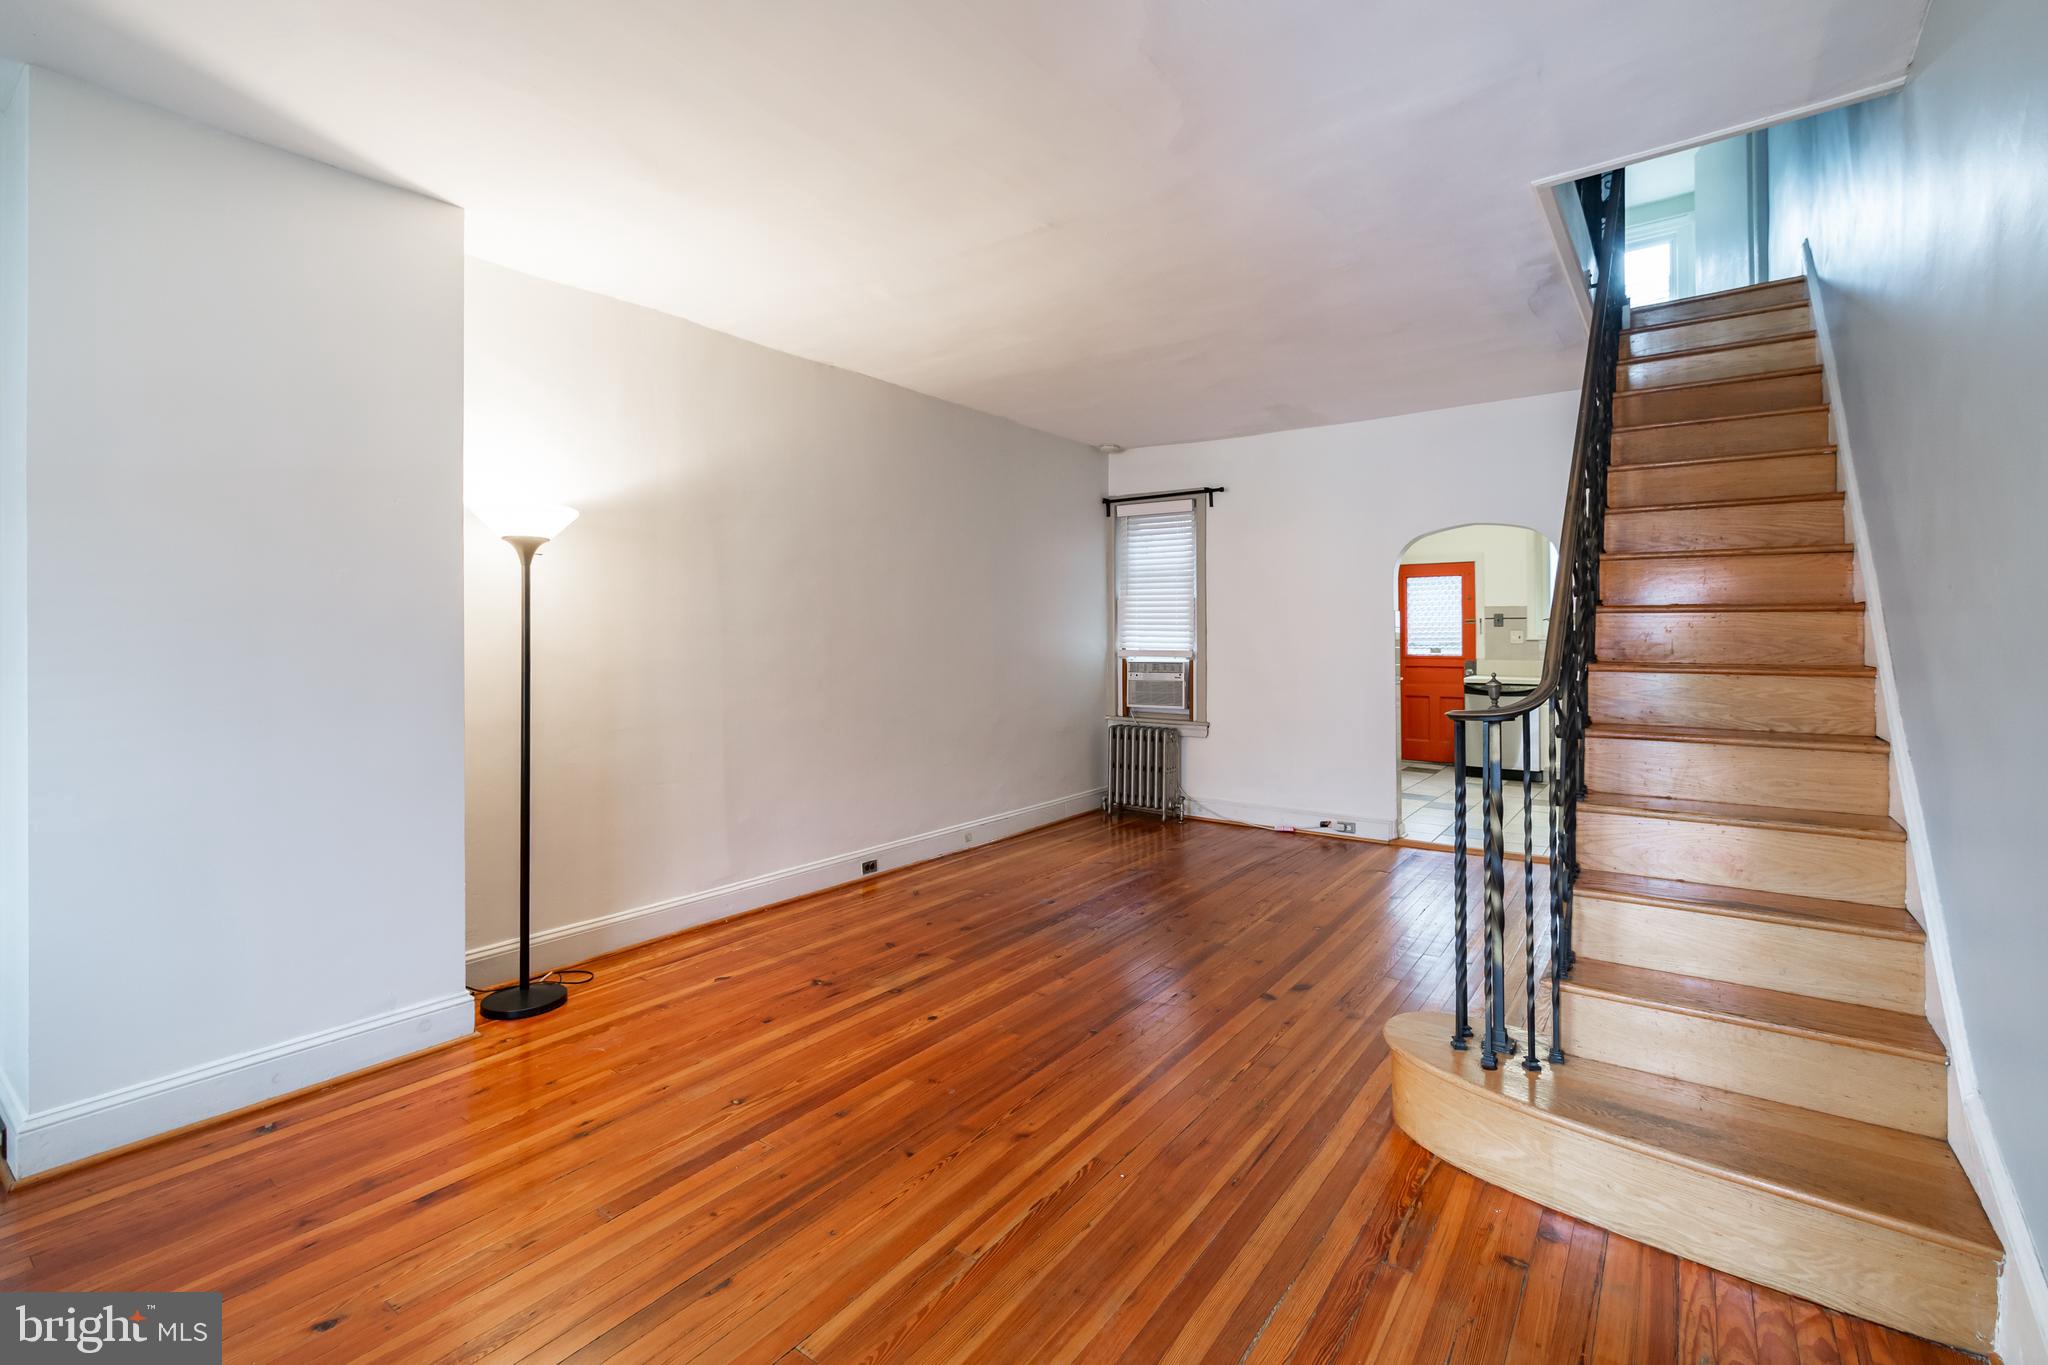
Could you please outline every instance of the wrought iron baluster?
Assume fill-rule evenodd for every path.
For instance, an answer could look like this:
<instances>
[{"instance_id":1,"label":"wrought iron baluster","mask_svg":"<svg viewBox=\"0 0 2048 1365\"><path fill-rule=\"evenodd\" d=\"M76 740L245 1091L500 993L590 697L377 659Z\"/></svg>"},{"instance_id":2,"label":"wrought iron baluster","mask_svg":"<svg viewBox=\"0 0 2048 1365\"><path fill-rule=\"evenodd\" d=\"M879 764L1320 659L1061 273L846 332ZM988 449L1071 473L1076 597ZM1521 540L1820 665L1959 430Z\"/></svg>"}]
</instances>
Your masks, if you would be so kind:
<instances>
[{"instance_id":1,"label":"wrought iron baluster","mask_svg":"<svg viewBox=\"0 0 2048 1365\"><path fill-rule=\"evenodd\" d=\"M1505 739L1496 720L1482 725L1482 800L1485 805L1484 891L1489 975L1489 1006L1484 1053L1489 1061L1501 1055L1512 1056L1516 1047L1506 1027L1504 816L1504 788L1502 765Z\"/></svg>"},{"instance_id":2,"label":"wrought iron baluster","mask_svg":"<svg viewBox=\"0 0 2048 1365\"><path fill-rule=\"evenodd\" d=\"M1532 768L1534 751L1531 732L1538 712L1530 711L1522 717L1522 793L1524 829L1526 1054L1522 1063L1525 1071L1541 1071L1536 1052L1537 1027L1536 927L1533 846Z\"/></svg>"},{"instance_id":3,"label":"wrought iron baluster","mask_svg":"<svg viewBox=\"0 0 2048 1365\"><path fill-rule=\"evenodd\" d=\"M1481 1051L1483 1069L1496 1070L1498 1054L1501 1050L1496 1024L1496 945L1494 933L1493 892L1491 870L1494 842L1491 801L1493 766L1492 724L1483 721L1479 728L1481 746L1482 894L1482 996Z\"/></svg>"},{"instance_id":4,"label":"wrought iron baluster","mask_svg":"<svg viewBox=\"0 0 2048 1365\"><path fill-rule=\"evenodd\" d=\"M1550 919L1551 958L1550 1009L1551 1030L1548 1060L1554 1065L1565 1061L1561 1043L1561 984L1563 969L1559 948L1563 913L1563 884L1559 837L1559 790L1560 786L1558 729L1561 722L1562 700L1554 696L1549 707L1552 720L1549 747L1549 793Z\"/></svg>"},{"instance_id":5,"label":"wrought iron baluster","mask_svg":"<svg viewBox=\"0 0 2048 1365\"><path fill-rule=\"evenodd\" d=\"M1468 1010L1468 971L1469 945L1467 871L1467 821L1465 787L1465 722L1453 722L1454 842L1454 970L1456 981L1457 1010L1451 1045L1456 1050L1467 1050L1467 1041L1472 1035Z\"/></svg>"}]
</instances>

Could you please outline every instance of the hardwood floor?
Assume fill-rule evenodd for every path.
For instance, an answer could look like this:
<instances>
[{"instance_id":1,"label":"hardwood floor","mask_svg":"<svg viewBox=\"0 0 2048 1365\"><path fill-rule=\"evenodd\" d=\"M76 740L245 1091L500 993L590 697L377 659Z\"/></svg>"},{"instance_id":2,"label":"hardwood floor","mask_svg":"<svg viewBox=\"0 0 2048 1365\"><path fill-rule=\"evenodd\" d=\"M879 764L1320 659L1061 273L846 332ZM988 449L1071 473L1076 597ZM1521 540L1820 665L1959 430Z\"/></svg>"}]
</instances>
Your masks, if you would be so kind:
<instances>
[{"instance_id":1,"label":"hardwood floor","mask_svg":"<svg viewBox=\"0 0 2048 1365\"><path fill-rule=\"evenodd\" d=\"M459 1045L0 1195L0 1287L222 1290L229 1360L1178 1361L1924 1361L1964 1357L1735 1280L1559 1216L1436 1162L1391 1127L1385 1019L1447 1000L1449 855L1210 825L1105 824L1092 816L605 959L564 1010L534 1021L486 1024Z\"/></svg>"}]
</instances>

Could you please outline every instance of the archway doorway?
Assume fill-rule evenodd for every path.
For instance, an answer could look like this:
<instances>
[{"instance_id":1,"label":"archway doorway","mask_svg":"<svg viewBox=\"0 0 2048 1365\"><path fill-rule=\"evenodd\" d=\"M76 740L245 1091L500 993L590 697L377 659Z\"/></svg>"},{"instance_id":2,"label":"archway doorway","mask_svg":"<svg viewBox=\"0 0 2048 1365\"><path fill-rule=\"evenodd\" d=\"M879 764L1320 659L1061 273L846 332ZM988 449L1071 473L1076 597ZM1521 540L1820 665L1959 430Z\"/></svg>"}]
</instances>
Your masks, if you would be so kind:
<instances>
[{"instance_id":1,"label":"archway doorway","mask_svg":"<svg viewBox=\"0 0 2048 1365\"><path fill-rule=\"evenodd\" d=\"M1454 771L1451 710L1486 706L1487 684L1497 678L1506 697L1530 690L1540 681L1557 560L1549 538L1527 527L1490 523L1447 528L1415 538L1404 550L1396 567L1397 776L1402 837L1429 843L1451 843L1457 787L1467 782L1467 811L1476 810L1479 751L1477 723L1467 723L1466 772ZM1547 783L1549 732L1541 716L1530 729L1532 784ZM1520 779L1523 731L1519 721L1508 726L1503 767ZM1530 817L1539 846L1548 842L1547 801L1538 801ZM1521 844L1520 803L1513 803L1509 847Z\"/></svg>"}]
</instances>

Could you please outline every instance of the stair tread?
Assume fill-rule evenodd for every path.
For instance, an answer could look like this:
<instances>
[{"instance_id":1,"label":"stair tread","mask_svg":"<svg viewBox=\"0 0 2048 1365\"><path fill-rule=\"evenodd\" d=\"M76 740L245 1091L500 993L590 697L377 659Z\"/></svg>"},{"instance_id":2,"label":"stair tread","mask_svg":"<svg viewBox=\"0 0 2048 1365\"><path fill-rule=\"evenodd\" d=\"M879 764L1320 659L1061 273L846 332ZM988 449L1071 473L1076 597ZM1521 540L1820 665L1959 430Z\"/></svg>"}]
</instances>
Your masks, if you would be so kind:
<instances>
[{"instance_id":1,"label":"stair tread","mask_svg":"<svg viewBox=\"0 0 2048 1365\"><path fill-rule=\"evenodd\" d=\"M1737 367L1712 360L1698 364L1699 373L1687 373L1684 367L1656 373L1657 383L1617 390L1613 415L1618 434L1642 425L1673 421L1684 416L1732 415L1813 405L1825 400L1824 372L1816 363L1729 374L1715 372Z\"/></svg>"},{"instance_id":2,"label":"stair tread","mask_svg":"<svg viewBox=\"0 0 2048 1365\"><path fill-rule=\"evenodd\" d=\"M1602 552L1602 559L1623 560L1668 560L1698 558L1736 558L1775 555L1839 554L1853 552L1854 545L1846 543L1802 544L1782 546L1716 547L1645 551Z\"/></svg>"},{"instance_id":3,"label":"stair tread","mask_svg":"<svg viewBox=\"0 0 2048 1365\"><path fill-rule=\"evenodd\" d=\"M1938 1063L1946 1063L1946 1051L1928 1021L1920 1015L1580 957L1562 984L1565 990L1622 999L1670 1011L1721 1020Z\"/></svg>"},{"instance_id":4,"label":"stair tread","mask_svg":"<svg viewBox=\"0 0 2048 1365\"><path fill-rule=\"evenodd\" d=\"M1709 425L1829 411L1829 405L1822 403L1750 412L1681 419L1673 421L1632 425L1625 429L1631 433L1644 432L1679 427ZM1646 357L1634 363L1643 363L1653 359L1668 359L1676 356ZM1746 458L1757 458L1753 455Z\"/></svg>"},{"instance_id":5,"label":"stair tread","mask_svg":"<svg viewBox=\"0 0 2048 1365\"><path fill-rule=\"evenodd\" d=\"M1578 809L1600 811L1797 832L1822 833L1879 841L1904 842L1906 833L1891 817L1842 812L1703 801L1688 799L1588 792L1579 799Z\"/></svg>"},{"instance_id":6,"label":"stair tread","mask_svg":"<svg viewBox=\"0 0 2048 1365\"><path fill-rule=\"evenodd\" d=\"M1802 274L1789 274L1780 280L1762 280L1756 284L1739 284L1731 289L1715 289L1703 295L1687 295L1681 299L1660 299L1655 303L1632 303L1628 309L1628 322L1648 313L1655 315L1659 309L1678 309L1682 307L1697 307L1703 303L1753 303L1751 296L1776 291L1782 293L1791 287L1798 287L1798 303L1811 303L1813 292L1806 288L1806 276Z\"/></svg>"},{"instance_id":7,"label":"stair tread","mask_svg":"<svg viewBox=\"0 0 2048 1365\"><path fill-rule=\"evenodd\" d=\"M1926 936L1908 912L1899 908L1586 869L1573 880L1575 893L1590 893L1757 921L1922 943Z\"/></svg>"},{"instance_id":8,"label":"stair tread","mask_svg":"<svg viewBox=\"0 0 2048 1365\"><path fill-rule=\"evenodd\" d=\"M1816 363L1771 371L1689 380L1654 386L1654 391L1659 394L1716 387L1767 382L1793 376L1824 373L1822 367ZM1623 397L1641 395L1646 390L1630 390L1617 395ZM1665 327L1692 325L1691 323L1662 324ZM1638 357L1639 361L1655 357Z\"/></svg>"},{"instance_id":9,"label":"stair tread","mask_svg":"<svg viewBox=\"0 0 2048 1365\"><path fill-rule=\"evenodd\" d=\"M1770 451L1707 456L1672 460L1630 462L1610 464L1610 475L1640 470L1689 466L1700 466L1782 458L1795 455L1837 454L1837 446L1832 444L1818 446L1789 448ZM1641 431L1653 429L1649 427L1630 427L1628 431ZM1663 425L1686 425L1689 423L1673 423ZM1699 419L1709 421L1722 419Z\"/></svg>"},{"instance_id":10,"label":"stair tread","mask_svg":"<svg viewBox=\"0 0 2048 1365\"><path fill-rule=\"evenodd\" d=\"M1696 613L1707 612L1864 612L1865 604L1861 602L1769 603L1711 603L1647 604L1610 603L1603 601L1598 608L1601 612L1632 613L1661 612Z\"/></svg>"},{"instance_id":11,"label":"stair tread","mask_svg":"<svg viewBox=\"0 0 2048 1365\"><path fill-rule=\"evenodd\" d=\"M1596 661L1588 662L1587 668L1596 671L1658 673L1755 675L1777 677L1813 676L1824 677L1875 678L1877 669L1871 665L1838 665L1816 664L1782 665L1762 664L1719 664L1692 662Z\"/></svg>"},{"instance_id":12,"label":"stair tread","mask_svg":"<svg viewBox=\"0 0 2048 1365\"><path fill-rule=\"evenodd\" d=\"M1532 1076L1511 1065L1485 1072L1476 1049L1458 1052L1447 1046L1448 1014L1402 1014L1387 1023L1386 1038L1409 1059L1482 1089L1499 1102L1538 1110L1546 1119L1662 1159L1986 1258L2000 1258L2003 1249L1961 1167L1945 1141L1587 1059L1575 1059Z\"/></svg>"},{"instance_id":13,"label":"stair tread","mask_svg":"<svg viewBox=\"0 0 2048 1365\"><path fill-rule=\"evenodd\" d=\"M1646 330L1689 322L1709 321L1759 310L1769 305L1768 292L1774 288L1782 300L1793 305L1812 305L1811 292L1802 285L1795 291L1787 291L1784 286L1790 281L1758 287L1747 296L1727 294L1705 295L1631 307L1627 320L1632 330Z\"/></svg>"},{"instance_id":14,"label":"stair tread","mask_svg":"<svg viewBox=\"0 0 2048 1365\"><path fill-rule=\"evenodd\" d=\"M1807 278L1801 273L1755 283L1632 306L1632 313L1681 305L1692 305L1730 299L1796 285L1801 287L1802 292L1810 296L1810 290L1806 289Z\"/></svg>"},{"instance_id":15,"label":"stair tread","mask_svg":"<svg viewBox=\"0 0 2048 1365\"><path fill-rule=\"evenodd\" d=\"M1639 356L1621 355L1617 364L1624 366L1690 358L1698 356L1813 339L1817 334L1810 328L1806 330L1743 339ZM1810 361L1754 373L1758 375L1774 376L1798 370L1809 370L1813 367ZM1695 319L1665 325L1672 327L1724 321L1724 315L1711 318Z\"/></svg>"},{"instance_id":16,"label":"stair tread","mask_svg":"<svg viewBox=\"0 0 2048 1365\"><path fill-rule=\"evenodd\" d=\"M1655 322L1623 329L1624 336L1655 332L1681 326L1696 325L1702 322L1717 321L1766 313L1792 310L1811 306L1811 300L1802 298L1785 302L1761 305L1703 318L1682 319L1665 322Z\"/></svg>"},{"instance_id":17,"label":"stair tread","mask_svg":"<svg viewBox=\"0 0 2048 1365\"><path fill-rule=\"evenodd\" d=\"M1827 502L1844 502L1845 494L1840 491L1818 493L1794 494L1716 501L1634 505L1625 507L1609 506L1606 511L1607 518L1645 513L1660 513L1682 511L1702 511ZM1688 461L1689 465L1707 461ZM1647 466L1627 466L1638 469ZM1826 548L1852 548L1847 546Z\"/></svg>"},{"instance_id":18,"label":"stair tread","mask_svg":"<svg viewBox=\"0 0 2048 1365\"><path fill-rule=\"evenodd\" d=\"M1596 722L1587 726L1586 737L1726 744L1752 747L1789 748L1857 752L1889 753L1888 742L1874 734L1869 736L1818 733Z\"/></svg>"}]
</instances>

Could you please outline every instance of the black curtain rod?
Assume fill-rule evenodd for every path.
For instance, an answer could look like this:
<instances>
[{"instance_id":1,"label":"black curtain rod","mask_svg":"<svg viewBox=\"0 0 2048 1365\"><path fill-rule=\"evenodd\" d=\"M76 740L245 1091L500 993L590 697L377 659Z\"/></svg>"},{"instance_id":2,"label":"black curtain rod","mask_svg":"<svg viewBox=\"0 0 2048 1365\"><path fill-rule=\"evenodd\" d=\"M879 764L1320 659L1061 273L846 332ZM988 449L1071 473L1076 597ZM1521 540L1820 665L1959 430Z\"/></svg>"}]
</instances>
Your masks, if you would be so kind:
<instances>
[{"instance_id":1,"label":"black curtain rod","mask_svg":"<svg viewBox=\"0 0 2048 1365\"><path fill-rule=\"evenodd\" d=\"M1228 490L1222 486L1211 486L1136 495L1127 495L1102 498L1106 517L1113 516L1114 507L1122 503L1155 501L1182 497L1207 496L1209 505L1213 508L1215 495Z\"/></svg>"}]
</instances>

